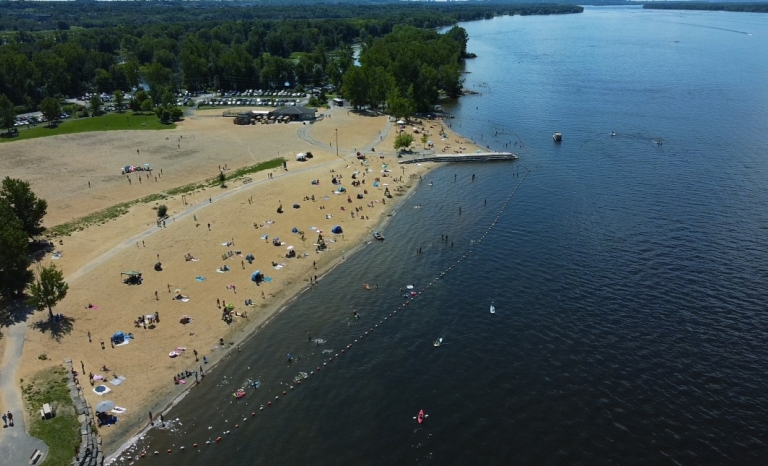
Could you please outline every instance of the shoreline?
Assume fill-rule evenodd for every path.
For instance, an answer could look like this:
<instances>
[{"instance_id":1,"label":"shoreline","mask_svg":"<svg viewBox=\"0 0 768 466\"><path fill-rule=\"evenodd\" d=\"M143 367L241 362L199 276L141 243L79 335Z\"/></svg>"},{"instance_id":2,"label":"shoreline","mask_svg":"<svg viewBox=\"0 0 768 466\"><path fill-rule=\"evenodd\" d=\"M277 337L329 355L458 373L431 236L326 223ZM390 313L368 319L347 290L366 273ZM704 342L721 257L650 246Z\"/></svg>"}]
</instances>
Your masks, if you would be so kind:
<instances>
[{"instance_id":1,"label":"shoreline","mask_svg":"<svg viewBox=\"0 0 768 466\"><path fill-rule=\"evenodd\" d=\"M212 371L224 360L230 357L237 347L247 342L258 335L276 318L304 293L310 290L312 286L302 282L298 282L279 292L286 295L264 309L264 315L235 330L235 337L230 339L231 343L226 350L209 358L209 362L205 368L206 375ZM122 429L133 433L129 434L120 432L114 438L104 442L102 446L106 465L112 463L126 450L142 438L154 426L145 421L135 421ZM202 381L179 389L178 393L173 393L163 398L150 407L150 411L166 415L194 389L202 385ZM322 268L318 270L318 282L345 262L347 258L359 253L374 241L365 239L348 250L343 250L341 255L336 257ZM379 230L388 224L396 214L402 204L413 196L418 182L414 182L399 199L388 205L386 210L382 211L374 226L374 230ZM430 163L430 166L423 166L423 175L428 173L435 169L447 165L443 163Z\"/></svg>"},{"instance_id":2,"label":"shoreline","mask_svg":"<svg viewBox=\"0 0 768 466\"><path fill-rule=\"evenodd\" d=\"M183 154L185 166L215 167L220 158L206 149L226 149L231 171L282 154L291 171L276 168L254 174L252 184L233 180L228 190L207 190L165 200L169 207L168 228L157 227L152 205L134 206L126 215L76 233L56 247L66 254L58 263L71 287L68 296L56 309L78 323L57 340L32 328L35 317L28 320L21 367L15 377L25 378L67 357L81 362L85 382L89 371L124 375L134 387L141 386L149 397L122 386L107 397L128 409L117 424L99 429L106 459L112 461L150 430L146 412L166 414L198 385L188 379L186 384L171 385L171 376L181 370L196 369L199 362L188 353L172 359L165 357L171 346L200 350L199 357L207 356L206 373L215 369L220 361L231 356L233 348L253 338L312 285L312 275L317 274L317 282L373 242L371 231L384 229L415 191L420 177L445 164L432 162L404 167L400 177L397 153L389 150L399 130L387 116L362 116L345 109L329 109L327 118L310 126L237 127L222 119L189 119L187 125L172 133L197 146L191 153L171 152L163 157L173 159ZM482 147L452 130L447 120L422 119L403 127L408 134L422 129L436 141L436 150L461 149L468 153ZM57 214L64 215L135 193L136 185L122 182L108 199L89 189L69 193L85 201ZM147 270L163 256L163 271L147 272L144 287L126 287L116 276L123 270ZM114 332L128 327L138 338L137 343L115 350L104 344ZM239 268L234 262L243 257L221 255L231 236L236 238L243 254L254 252L258 259ZM224 325L212 303L221 297L249 315L240 315ZM129 324L139 314L150 314L157 309L167 323L142 330ZM191 295L192 303L167 302L174 295L165 293L165 284ZM250 273L257 268L275 279L258 288L250 282ZM317 254L309 237L323 232L329 249ZM316 158L308 163L293 162L290 154L311 149ZM125 144L120 131L98 136L96 140ZM174 323L175 315L184 313L196 318L191 327ZM286 260L285 246L295 244L298 252L297 261ZM91 389L83 389L89 404L94 407L101 399ZM331 177L341 180L348 191L341 194L329 181ZM224 275L210 272L224 262L234 271ZM276 248L264 238L283 236L283 248ZM303 205L274 215L277 204ZM167 184L144 183L144 189L168 190ZM346 235L330 235L331 225L342 225ZM201 262L182 261L182 253L195 253ZM367 162L358 161L355 156L358 146L369 156ZM297 238L296 227L308 230L307 240ZM99 305L101 311L90 310L84 303ZM176 173L175 165L165 168L166 173ZM218 346L219 337L233 344ZM71 160L74 167L89 161ZM42 138L39 149L52 142ZM438 135L441 128L447 135L443 141ZM384 196L385 189L391 189L392 198ZM243 289L239 295L230 285ZM204 281L191 280L199 274ZM253 298L253 306L243 300ZM334 143L337 130L339 147ZM223 146L219 141L232 140Z\"/></svg>"}]
</instances>

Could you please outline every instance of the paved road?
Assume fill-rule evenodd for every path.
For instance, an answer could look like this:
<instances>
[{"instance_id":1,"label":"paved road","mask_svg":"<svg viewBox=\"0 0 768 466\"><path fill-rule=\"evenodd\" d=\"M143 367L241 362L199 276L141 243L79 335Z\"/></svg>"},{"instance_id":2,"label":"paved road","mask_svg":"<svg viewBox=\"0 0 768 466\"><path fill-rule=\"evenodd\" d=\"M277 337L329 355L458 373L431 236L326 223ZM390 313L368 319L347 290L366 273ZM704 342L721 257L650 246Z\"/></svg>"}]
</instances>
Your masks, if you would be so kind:
<instances>
[{"instance_id":1,"label":"paved road","mask_svg":"<svg viewBox=\"0 0 768 466\"><path fill-rule=\"evenodd\" d=\"M4 427L0 433L0 464L10 466L27 465L30 457L36 448L40 450L46 455L49 448L40 440L26 434L21 396L15 375L21 356L27 324L24 320L4 329L4 338L6 347L0 373L0 390L3 396L4 404L0 409L4 412L11 411L14 416L15 427Z\"/></svg>"}]
</instances>

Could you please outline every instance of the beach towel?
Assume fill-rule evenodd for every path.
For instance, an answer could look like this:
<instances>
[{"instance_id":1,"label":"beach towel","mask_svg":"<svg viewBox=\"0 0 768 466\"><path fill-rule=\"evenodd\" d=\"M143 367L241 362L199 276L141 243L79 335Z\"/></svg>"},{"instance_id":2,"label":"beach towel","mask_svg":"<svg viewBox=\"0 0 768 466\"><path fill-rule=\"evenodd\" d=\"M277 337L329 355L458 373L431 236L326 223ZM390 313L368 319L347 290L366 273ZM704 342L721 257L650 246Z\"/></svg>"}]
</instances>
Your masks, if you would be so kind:
<instances>
[{"instance_id":1,"label":"beach towel","mask_svg":"<svg viewBox=\"0 0 768 466\"><path fill-rule=\"evenodd\" d=\"M103 385L97 385L93 390L97 395L101 396L111 391L107 386Z\"/></svg>"},{"instance_id":2,"label":"beach towel","mask_svg":"<svg viewBox=\"0 0 768 466\"><path fill-rule=\"evenodd\" d=\"M219 273L224 273L226 272L218 269L216 269L216 272Z\"/></svg>"},{"instance_id":3,"label":"beach towel","mask_svg":"<svg viewBox=\"0 0 768 466\"><path fill-rule=\"evenodd\" d=\"M270 277L264 277L263 281L266 282L271 282L273 279Z\"/></svg>"},{"instance_id":4,"label":"beach towel","mask_svg":"<svg viewBox=\"0 0 768 466\"><path fill-rule=\"evenodd\" d=\"M117 406L115 406L111 411L112 413L119 414L124 414L127 410L124 408Z\"/></svg>"},{"instance_id":5,"label":"beach towel","mask_svg":"<svg viewBox=\"0 0 768 466\"><path fill-rule=\"evenodd\" d=\"M61 252L57 252L52 255L52 259L54 259L55 260L60 258L62 254Z\"/></svg>"},{"instance_id":6,"label":"beach towel","mask_svg":"<svg viewBox=\"0 0 768 466\"><path fill-rule=\"evenodd\" d=\"M122 384L124 377L122 379L120 378L110 380L109 383L115 386Z\"/></svg>"},{"instance_id":7,"label":"beach towel","mask_svg":"<svg viewBox=\"0 0 768 466\"><path fill-rule=\"evenodd\" d=\"M199 282L201 282L205 280L205 277L201 276L197 276L196 278L195 276L195 280Z\"/></svg>"},{"instance_id":8,"label":"beach towel","mask_svg":"<svg viewBox=\"0 0 768 466\"><path fill-rule=\"evenodd\" d=\"M94 305L90 307L86 306L87 309L95 310L99 308L99 306L95 305Z\"/></svg>"},{"instance_id":9,"label":"beach towel","mask_svg":"<svg viewBox=\"0 0 768 466\"><path fill-rule=\"evenodd\" d=\"M268 235L264 234L266 235L262 235L260 238L260 239L265 240L268 238Z\"/></svg>"},{"instance_id":10,"label":"beach towel","mask_svg":"<svg viewBox=\"0 0 768 466\"><path fill-rule=\"evenodd\" d=\"M312 231L317 230L317 228L313 226L311 226L310 229Z\"/></svg>"}]
</instances>

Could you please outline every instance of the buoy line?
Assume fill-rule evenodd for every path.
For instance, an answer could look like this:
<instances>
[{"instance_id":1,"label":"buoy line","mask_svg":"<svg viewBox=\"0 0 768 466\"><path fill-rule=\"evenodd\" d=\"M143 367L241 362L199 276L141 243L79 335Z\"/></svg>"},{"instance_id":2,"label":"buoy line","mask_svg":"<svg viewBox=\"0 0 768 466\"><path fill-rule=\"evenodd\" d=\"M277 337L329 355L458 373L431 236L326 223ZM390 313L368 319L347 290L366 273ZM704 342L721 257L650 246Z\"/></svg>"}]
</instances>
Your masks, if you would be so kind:
<instances>
[{"instance_id":1,"label":"buoy line","mask_svg":"<svg viewBox=\"0 0 768 466\"><path fill-rule=\"evenodd\" d=\"M396 316L397 312L405 309L400 306L366 331L342 349L340 353L336 353L333 357L329 357L322 365L325 366L345 354L345 350L349 350L353 347L353 343L357 343L372 332L386 321ZM516 192L531 170L523 165L526 171L505 201L495 219L476 243L480 244L496 225ZM452 270L473 252L472 247L455 262L443 271L414 296L410 296L403 305L408 306L412 300L421 295L430 287ZM136 461L149 455L146 447L134 456L125 458L121 456L112 460L108 465L123 460ZM273 407L280 400L280 396L275 396L274 403L270 401L260 405L259 411ZM214 439L209 439L204 442L207 446L222 443L222 436L218 436ZM248 417L243 417L241 421L233 420L235 430L240 428L239 422L245 423ZM315 372L321 372L321 366L317 366L315 370L310 370L304 380L309 380L308 376ZM198 449L199 443L192 443L192 449ZM170 448L166 450L166 454L171 455L174 450ZM256 418L256 411L250 412L250 417ZM228 435L232 431L226 430L221 435ZM160 453L156 450L151 453L157 457ZM286 396L289 392L283 389L282 396ZM295 382L297 387L301 385L301 379ZM178 450L185 451L185 446L181 445ZM295 389L291 385L290 390Z\"/></svg>"}]
</instances>

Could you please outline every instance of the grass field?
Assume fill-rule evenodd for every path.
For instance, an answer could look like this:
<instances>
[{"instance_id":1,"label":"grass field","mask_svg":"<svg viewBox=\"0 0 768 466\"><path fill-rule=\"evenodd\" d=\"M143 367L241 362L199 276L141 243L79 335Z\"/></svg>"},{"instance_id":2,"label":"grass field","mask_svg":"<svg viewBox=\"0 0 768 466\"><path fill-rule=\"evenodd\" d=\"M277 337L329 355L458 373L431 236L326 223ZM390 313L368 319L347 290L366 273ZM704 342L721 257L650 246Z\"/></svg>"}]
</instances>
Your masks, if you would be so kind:
<instances>
[{"instance_id":1,"label":"grass field","mask_svg":"<svg viewBox=\"0 0 768 466\"><path fill-rule=\"evenodd\" d=\"M22 391L32 422L29 431L31 435L44 441L50 449L43 464L53 466L65 466L71 464L74 453L74 447L79 445L81 436L79 423L67 387L67 374L65 369L59 366L49 369L37 374L31 382L22 385ZM42 420L38 412L44 403L52 403L56 408L56 415L53 419Z\"/></svg>"},{"instance_id":2,"label":"grass field","mask_svg":"<svg viewBox=\"0 0 768 466\"><path fill-rule=\"evenodd\" d=\"M174 128L176 124L162 124L155 115L138 115L128 112L124 113L111 113L97 117L66 120L61 121L58 126L49 128L46 122L35 127L17 127L19 136L11 138L0 138L0 143L5 143L22 140L57 135L99 131L122 130L157 130Z\"/></svg>"}]
</instances>

